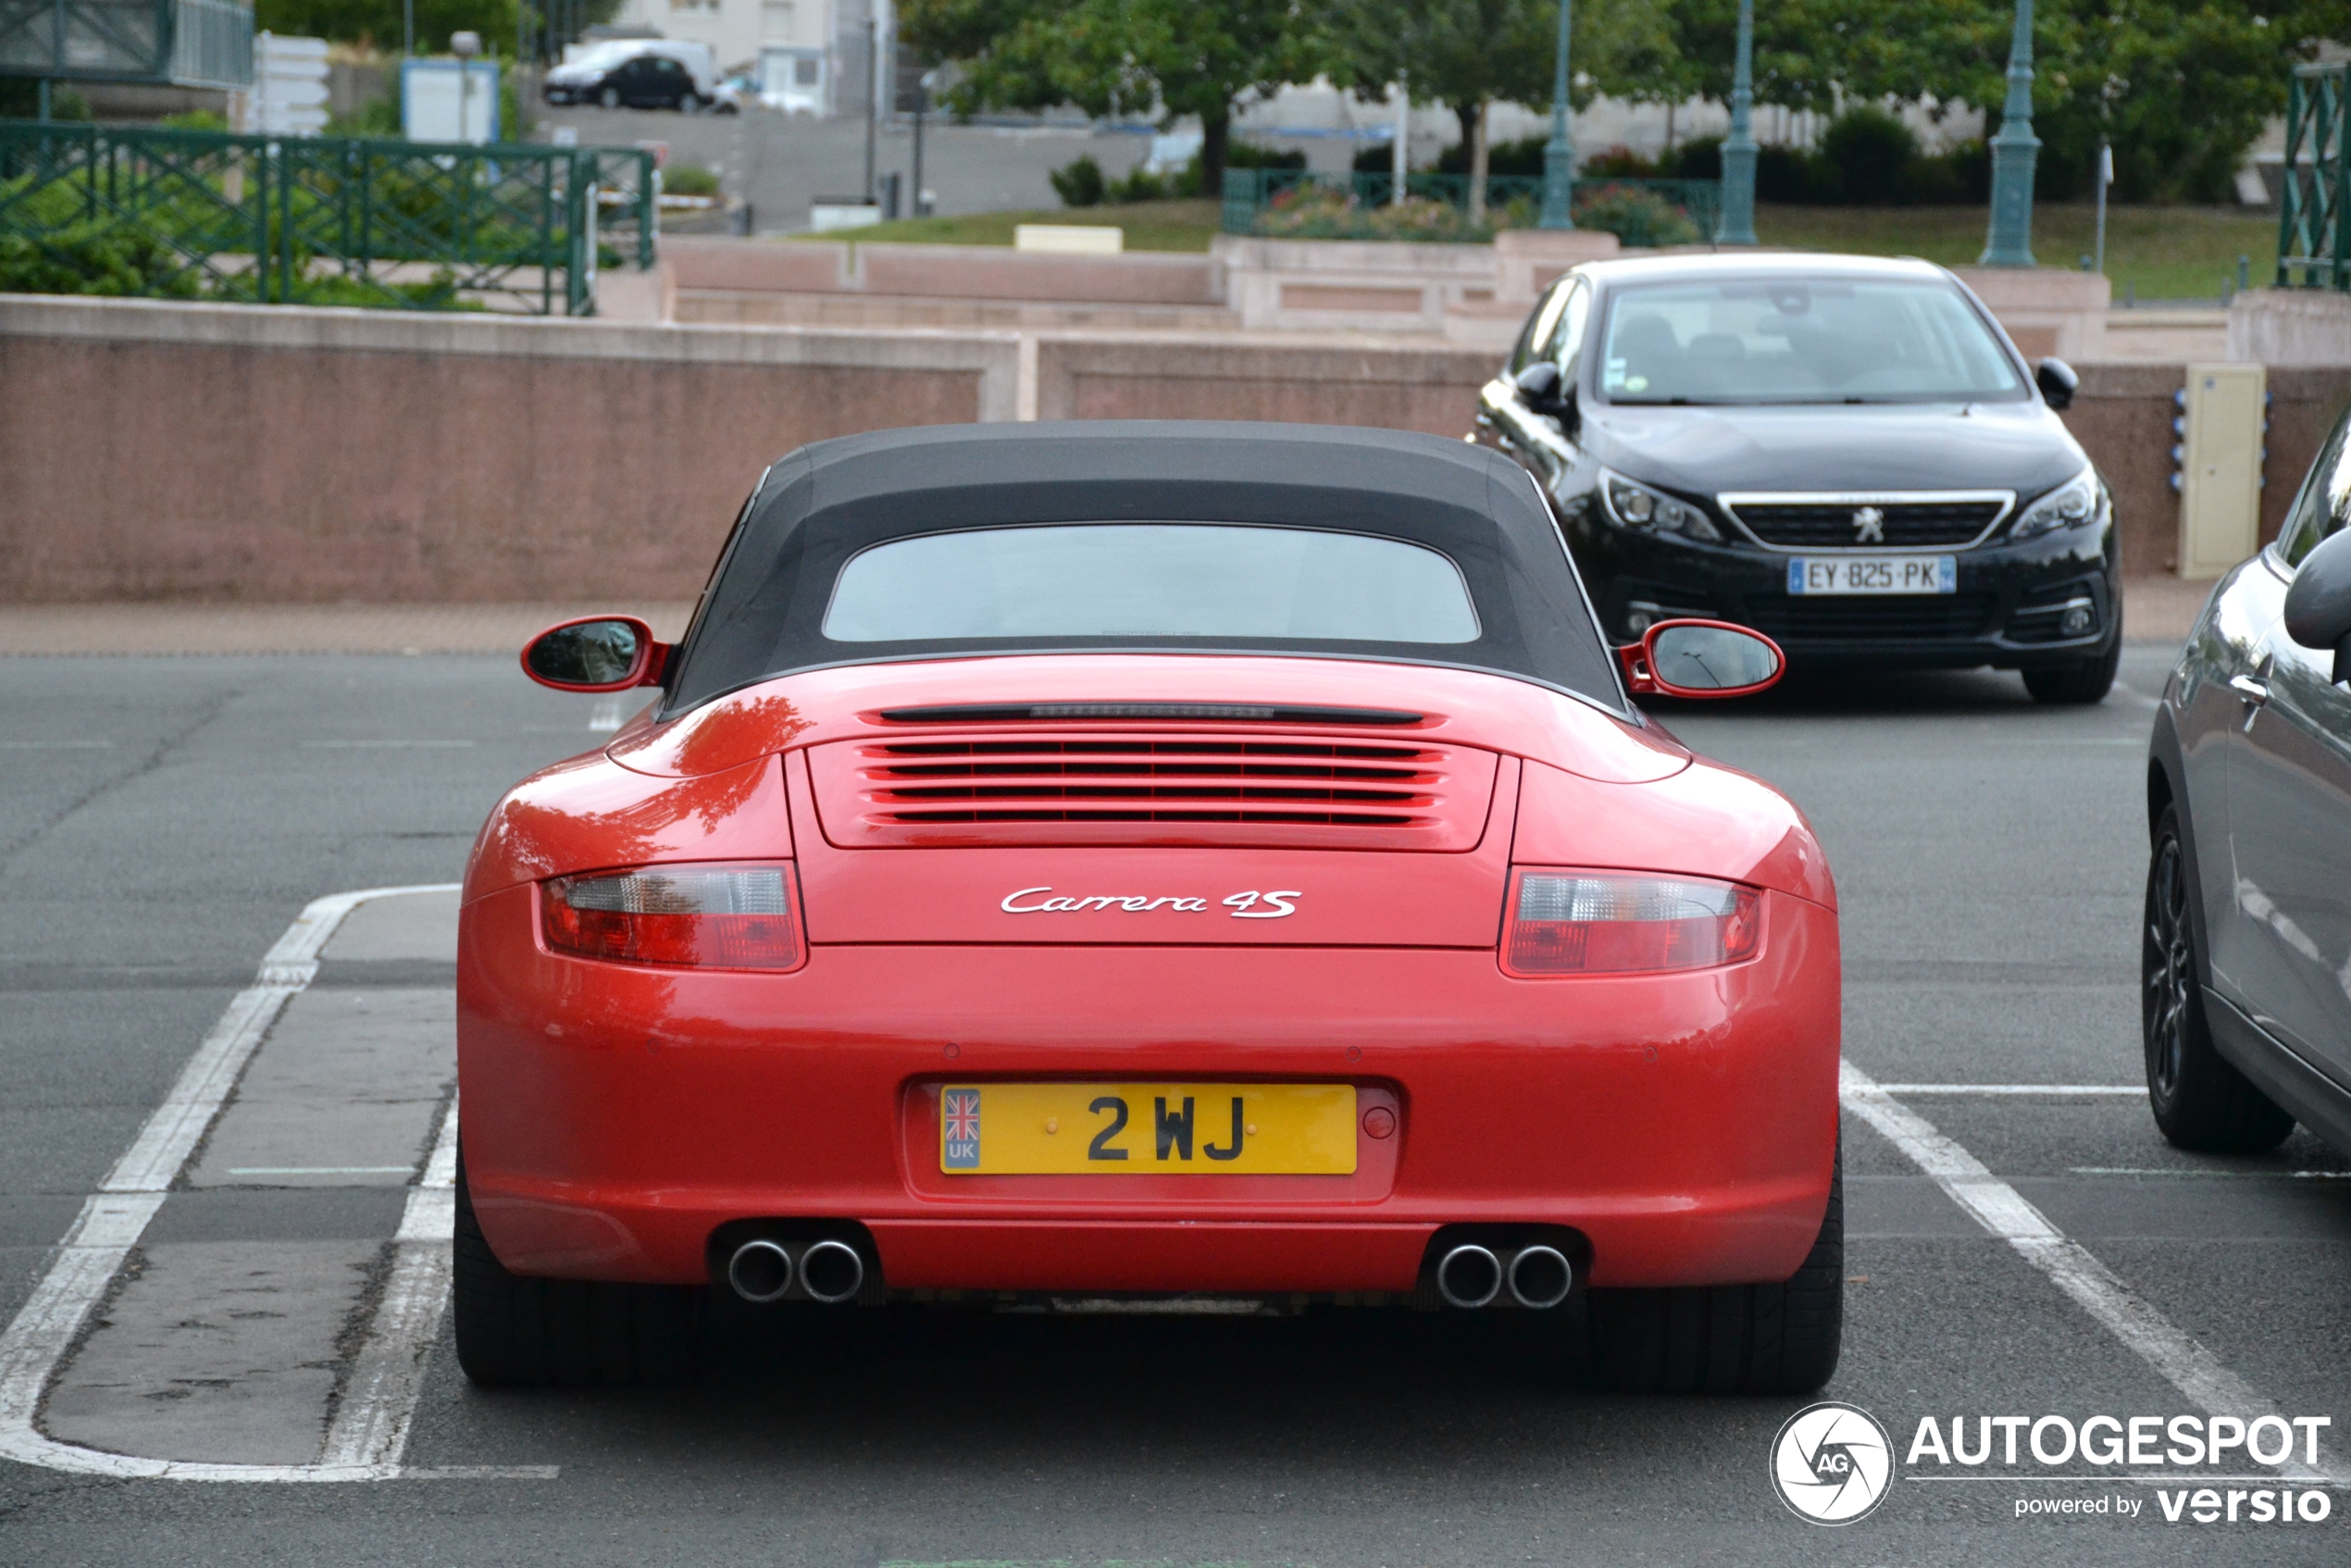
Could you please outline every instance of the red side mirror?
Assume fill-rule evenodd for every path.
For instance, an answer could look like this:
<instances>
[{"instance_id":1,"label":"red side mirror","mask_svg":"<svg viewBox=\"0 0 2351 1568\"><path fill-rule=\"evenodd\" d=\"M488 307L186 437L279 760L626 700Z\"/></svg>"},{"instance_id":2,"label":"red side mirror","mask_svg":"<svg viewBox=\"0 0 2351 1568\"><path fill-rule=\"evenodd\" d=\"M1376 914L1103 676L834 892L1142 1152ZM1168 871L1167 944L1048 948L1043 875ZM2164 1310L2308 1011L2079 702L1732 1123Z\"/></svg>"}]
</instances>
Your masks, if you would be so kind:
<instances>
[{"instance_id":1,"label":"red side mirror","mask_svg":"<svg viewBox=\"0 0 2351 1568\"><path fill-rule=\"evenodd\" d=\"M523 650L521 661L525 673L537 682L556 690L581 692L608 692L660 683L673 646L655 640L648 624L632 616L597 616L559 623L538 635Z\"/></svg>"},{"instance_id":2,"label":"red side mirror","mask_svg":"<svg viewBox=\"0 0 2351 1568\"><path fill-rule=\"evenodd\" d=\"M1786 666L1783 652L1773 641L1753 630L1721 621L1681 617L1652 624L1638 643L1620 646L1616 651L1632 694L1705 699L1744 696L1766 690L1779 680Z\"/></svg>"}]
</instances>

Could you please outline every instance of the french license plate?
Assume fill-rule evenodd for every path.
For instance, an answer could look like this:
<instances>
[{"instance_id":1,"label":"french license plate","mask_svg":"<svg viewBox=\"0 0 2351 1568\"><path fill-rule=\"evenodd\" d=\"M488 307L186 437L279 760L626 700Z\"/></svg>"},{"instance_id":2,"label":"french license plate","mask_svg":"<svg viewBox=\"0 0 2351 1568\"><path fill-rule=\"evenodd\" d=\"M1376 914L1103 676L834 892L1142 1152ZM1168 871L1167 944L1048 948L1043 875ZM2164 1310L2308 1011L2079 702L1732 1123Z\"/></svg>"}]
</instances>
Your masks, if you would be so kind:
<instances>
[{"instance_id":1,"label":"french license plate","mask_svg":"<svg viewBox=\"0 0 2351 1568\"><path fill-rule=\"evenodd\" d=\"M1792 595L1849 595L1954 593L1956 590L1956 556L1880 556L1792 557L1787 564L1787 591Z\"/></svg>"},{"instance_id":2,"label":"french license plate","mask_svg":"<svg viewBox=\"0 0 2351 1568\"><path fill-rule=\"evenodd\" d=\"M951 1175L1352 1175L1357 1166L1356 1091L1350 1084L1089 1083L997 1083L945 1086L939 1094L940 1170Z\"/></svg>"}]
</instances>

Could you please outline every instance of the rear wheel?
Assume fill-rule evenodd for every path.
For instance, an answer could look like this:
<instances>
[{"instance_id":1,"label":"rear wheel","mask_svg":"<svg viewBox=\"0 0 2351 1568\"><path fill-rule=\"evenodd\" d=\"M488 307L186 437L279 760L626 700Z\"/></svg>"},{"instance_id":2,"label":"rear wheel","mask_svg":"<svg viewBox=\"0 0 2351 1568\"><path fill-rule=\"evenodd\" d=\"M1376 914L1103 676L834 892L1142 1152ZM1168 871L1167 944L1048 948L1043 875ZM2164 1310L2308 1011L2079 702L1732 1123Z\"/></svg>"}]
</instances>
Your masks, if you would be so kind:
<instances>
[{"instance_id":1,"label":"rear wheel","mask_svg":"<svg viewBox=\"0 0 2351 1568\"><path fill-rule=\"evenodd\" d=\"M2179 809L2168 806L2158 823L2148 877L2143 929L2143 1030L2150 1107L2159 1130L2173 1146L2198 1152L2259 1152L2274 1148L2291 1132L2295 1121L2219 1053L2212 1041L2203 1002Z\"/></svg>"},{"instance_id":2,"label":"rear wheel","mask_svg":"<svg viewBox=\"0 0 2351 1568\"><path fill-rule=\"evenodd\" d=\"M1603 1388L1627 1392L1788 1395L1810 1393L1826 1383L1836 1368L1841 1349L1843 1260L1841 1151L1821 1230L1809 1255L1793 1277L1779 1284L1590 1291L1587 1303L1593 1377Z\"/></svg>"},{"instance_id":3,"label":"rear wheel","mask_svg":"<svg viewBox=\"0 0 2351 1568\"><path fill-rule=\"evenodd\" d=\"M616 109L621 106L621 96L616 89L606 87L601 93L598 100L602 107L608 110Z\"/></svg>"},{"instance_id":4,"label":"rear wheel","mask_svg":"<svg viewBox=\"0 0 2351 1568\"><path fill-rule=\"evenodd\" d=\"M472 1209L461 1154L456 1180L453 1292L455 1338L459 1364L470 1382L486 1387L609 1386L676 1382L691 1375L702 1290L695 1288L637 1285L519 1276L507 1271L490 1249Z\"/></svg>"},{"instance_id":5,"label":"rear wheel","mask_svg":"<svg viewBox=\"0 0 2351 1568\"><path fill-rule=\"evenodd\" d=\"M2103 653L2075 666L2021 671L2023 681L2031 696L2038 703L2056 705L2083 705L2099 703L2108 695L2119 669L2121 643L2119 640Z\"/></svg>"}]
</instances>

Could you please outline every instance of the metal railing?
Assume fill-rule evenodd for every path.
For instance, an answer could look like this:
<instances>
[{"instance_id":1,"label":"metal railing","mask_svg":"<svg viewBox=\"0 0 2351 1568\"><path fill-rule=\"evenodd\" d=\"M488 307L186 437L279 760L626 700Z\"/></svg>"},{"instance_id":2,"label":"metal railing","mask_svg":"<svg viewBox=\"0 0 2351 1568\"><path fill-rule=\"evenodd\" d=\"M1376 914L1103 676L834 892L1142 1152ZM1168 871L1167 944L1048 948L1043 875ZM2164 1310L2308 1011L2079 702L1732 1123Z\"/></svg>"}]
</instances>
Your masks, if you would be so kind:
<instances>
[{"instance_id":1,"label":"metal railing","mask_svg":"<svg viewBox=\"0 0 2351 1568\"><path fill-rule=\"evenodd\" d=\"M1486 222L1474 226L1466 219L1470 181L1466 175L1408 173L1403 215L1390 205L1395 181L1388 172L1356 171L1350 175L1322 175L1300 170L1240 168L1225 170L1222 211L1224 232L1306 238L1398 239L1476 243L1489 239L1495 227L1531 227L1541 202L1540 177L1488 176L1486 188ZM1720 218L1720 184L1715 180L1600 177L1577 179L1573 186L1582 225L1584 209L1597 207L1595 227L1610 228L1629 246L1710 240ZM1611 200L1620 193L1633 193L1653 200Z\"/></svg>"},{"instance_id":2,"label":"metal railing","mask_svg":"<svg viewBox=\"0 0 2351 1568\"><path fill-rule=\"evenodd\" d=\"M249 86L253 80L253 14L251 6L239 0L176 0L169 77L174 82L185 85L206 85L232 88Z\"/></svg>"},{"instance_id":3,"label":"metal railing","mask_svg":"<svg viewBox=\"0 0 2351 1568\"><path fill-rule=\"evenodd\" d=\"M2329 287L2351 292L2351 158L2346 158L2346 109L2351 107L2351 67L2336 64L2296 66L2293 72L2286 121L2276 281L2278 286Z\"/></svg>"},{"instance_id":4,"label":"metal railing","mask_svg":"<svg viewBox=\"0 0 2351 1568\"><path fill-rule=\"evenodd\" d=\"M0 121L0 288L410 308L488 308L543 315L592 315L598 265L654 262L658 187L653 154L636 149L425 143L379 140L251 136L49 122Z\"/></svg>"},{"instance_id":5,"label":"metal railing","mask_svg":"<svg viewBox=\"0 0 2351 1568\"><path fill-rule=\"evenodd\" d=\"M253 9L248 0L0 0L0 72L60 80L109 81L236 88L252 82Z\"/></svg>"}]
</instances>

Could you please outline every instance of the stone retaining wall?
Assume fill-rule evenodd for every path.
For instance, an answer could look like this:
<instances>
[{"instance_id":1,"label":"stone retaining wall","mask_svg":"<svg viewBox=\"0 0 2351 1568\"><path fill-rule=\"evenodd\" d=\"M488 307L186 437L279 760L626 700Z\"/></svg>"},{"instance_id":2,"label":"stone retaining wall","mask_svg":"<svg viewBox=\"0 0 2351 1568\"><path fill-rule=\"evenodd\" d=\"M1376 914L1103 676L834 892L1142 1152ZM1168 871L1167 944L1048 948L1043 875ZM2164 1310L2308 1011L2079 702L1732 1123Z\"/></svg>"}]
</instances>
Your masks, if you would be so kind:
<instances>
[{"instance_id":1,"label":"stone retaining wall","mask_svg":"<svg viewBox=\"0 0 2351 1568\"><path fill-rule=\"evenodd\" d=\"M1434 342L1274 335L666 326L0 295L0 602L153 600L282 602L686 598L696 592L741 499L767 462L802 442L879 427L1008 418L1212 417L1356 424L1461 435L1496 353ZM2168 485L2177 365L2088 365L2068 422L2117 487L2128 573L2165 571L2176 548L2177 502ZM2351 367L2275 370L2263 538L2268 539L2351 386Z\"/></svg>"},{"instance_id":2,"label":"stone retaining wall","mask_svg":"<svg viewBox=\"0 0 2351 1568\"><path fill-rule=\"evenodd\" d=\"M0 297L0 598L21 603L153 599L334 601L677 598L697 592L735 512L767 461L805 441L891 426L1013 417L1019 354L1013 339L952 333L773 332L339 310Z\"/></svg>"}]
</instances>

